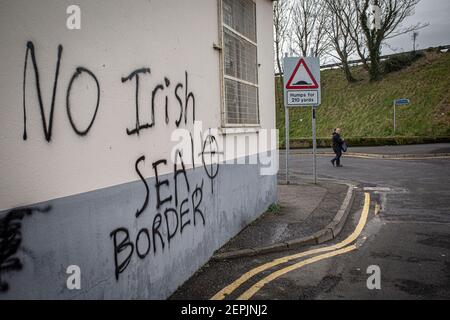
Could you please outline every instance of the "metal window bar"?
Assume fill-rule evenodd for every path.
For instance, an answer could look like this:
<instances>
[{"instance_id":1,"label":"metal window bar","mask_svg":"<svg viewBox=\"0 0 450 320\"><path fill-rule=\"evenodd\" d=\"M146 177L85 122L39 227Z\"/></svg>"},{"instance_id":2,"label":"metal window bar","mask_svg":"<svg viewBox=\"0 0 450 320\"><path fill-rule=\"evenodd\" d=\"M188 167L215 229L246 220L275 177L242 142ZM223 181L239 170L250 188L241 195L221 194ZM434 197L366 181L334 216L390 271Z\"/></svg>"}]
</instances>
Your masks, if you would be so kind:
<instances>
[{"instance_id":1,"label":"metal window bar","mask_svg":"<svg viewBox=\"0 0 450 320\"><path fill-rule=\"evenodd\" d=\"M223 114L225 122L225 126L231 125L248 126L259 126L259 111L257 47L256 38L256 8L255 3L251 0L221 0L219 12L222 13L220 17L222 24L221 29L222 55L223 91L224 89L223 101L224 107Z\"/></svg>"}]
</instances>

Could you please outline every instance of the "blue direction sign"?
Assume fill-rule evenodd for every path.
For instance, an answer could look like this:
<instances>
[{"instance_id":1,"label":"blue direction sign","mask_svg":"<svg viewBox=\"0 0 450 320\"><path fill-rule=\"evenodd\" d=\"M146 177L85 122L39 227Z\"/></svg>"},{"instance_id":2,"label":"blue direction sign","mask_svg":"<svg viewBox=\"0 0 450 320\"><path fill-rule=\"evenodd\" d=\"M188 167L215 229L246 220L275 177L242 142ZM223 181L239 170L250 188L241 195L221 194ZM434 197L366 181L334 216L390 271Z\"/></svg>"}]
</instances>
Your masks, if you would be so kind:
<instances>
[{"instance_id":1,"label":"blue direction sign","mask_svg":"<svg viewBox=\"0 0 450 320\"><path fill-rule=\"evenodd\" d=\"M395 105L401 106L402 105L406 105L410 104L410 100L408 99L397 99L395 100L394 101Z\"/></svg>"},{"instance_id":2,"label":"blue direction sign","mask_svg":"<svg viewBox=\"0 0 450 320\"><path fill-rule=\"evenodd\" d=\"M410 104L410 100L405 98L401 99L398 99L394 100L393 106L394 112L393 111L394 115L393 124L394 126L393 131L395 135L396 131L396 107L399 106L405 106Z\"/></svg>"}]
</instances>

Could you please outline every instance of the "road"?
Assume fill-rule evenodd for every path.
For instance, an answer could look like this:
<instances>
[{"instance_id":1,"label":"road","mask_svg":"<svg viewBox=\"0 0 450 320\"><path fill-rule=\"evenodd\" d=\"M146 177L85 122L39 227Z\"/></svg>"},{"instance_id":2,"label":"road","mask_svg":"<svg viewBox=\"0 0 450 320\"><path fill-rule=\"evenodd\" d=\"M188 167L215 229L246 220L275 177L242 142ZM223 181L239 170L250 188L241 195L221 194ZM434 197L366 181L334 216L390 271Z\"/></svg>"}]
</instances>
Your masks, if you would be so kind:
<instances>
[{"instance_id":1,"label":"road","mask_svg":"<svg viewBox=\"0 0 450 320\"><path fill-rule=\"evenodd\" d=\"M334 242L321 246L293 251L239 259L223 262L211 262L174 294L173 298L224 299L436 299L450 299L450 159L387 160L381 159L342 158L343 168L333 168L329 156L319 156L317 160L319 178L351 180L359 185L350 215L342 233ZM312 171L312 156L294 153L291 157L292 180L309 178ZM379 289L368 289L367 280L373 273L368 273L368 268L379 268ZM281 166L279 178L283 179L284 168ZM284 155L280 154L280 165L284 164Z\"/></svg>"},{"instance_id":2,"label":"road","mask_svg":"<svg viewBox=\"0 0 450 320\"><path fill-rule=\"evenodd\" d=\"M347 158L343 157L344 168L333 168L329 162L329 157L318 157L319 174L324 177L353 180L362 184L362 186L388 188L392 191L377 193L372 191L373 197L379 197L378 201L382 208L380 213L369 221L365 229L366 241L355 252L313 265L300 271L292 273L289 277L294 277L297 282L307 287L306 295L317 299L340 298L358 299L372 298L387 299L430 298L450 298L450 160L416 160L412 161ZM367 269L371 265L379 265L381 273L381 290L368 290L366 285ZM296 174L312 172L311 157L293 156L291 163Z\"/></svg>"}]
</instances>

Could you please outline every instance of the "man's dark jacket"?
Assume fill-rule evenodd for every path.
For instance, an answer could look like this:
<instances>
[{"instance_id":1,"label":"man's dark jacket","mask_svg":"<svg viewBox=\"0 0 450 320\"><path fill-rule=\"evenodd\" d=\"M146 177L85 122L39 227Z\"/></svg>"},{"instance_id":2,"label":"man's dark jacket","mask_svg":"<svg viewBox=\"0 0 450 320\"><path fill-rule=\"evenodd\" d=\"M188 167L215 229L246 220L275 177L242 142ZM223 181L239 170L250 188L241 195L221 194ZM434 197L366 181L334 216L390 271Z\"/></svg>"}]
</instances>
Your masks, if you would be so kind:
<instances>
[{"instance_id":1,"label":"man's dark jacket","mask_svg":"<svg viewBox=\"0 0 450 320\"><path fill-rule=\"evenodd\" d=\"M332 141L332 145L334 152L341 152L343 141L340 135L336 132L333 133Z\"/></svg>"}]
</instances>

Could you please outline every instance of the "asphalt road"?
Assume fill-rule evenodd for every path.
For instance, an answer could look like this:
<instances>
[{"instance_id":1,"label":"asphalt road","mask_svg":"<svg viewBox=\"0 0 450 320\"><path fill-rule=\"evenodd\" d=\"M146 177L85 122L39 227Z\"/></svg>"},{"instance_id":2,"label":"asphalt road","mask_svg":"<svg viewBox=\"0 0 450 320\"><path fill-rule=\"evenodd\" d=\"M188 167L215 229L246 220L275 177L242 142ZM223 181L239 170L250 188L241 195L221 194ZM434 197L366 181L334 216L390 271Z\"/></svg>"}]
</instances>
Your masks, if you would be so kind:
<instances>
[{"instance_id":1,"label":"asphalt road","mask_svg":"<svg viewBox=\"0 0 450 320\"><path fill-rule=\"evenodd\" d=\"M317 160L319 178L342 179L353 181L359 185L352 210L341 236L332 243L328 243L324 246L334 246L354 232L362 219L364 210L368 209L368 218L356 240L355 247L347 246L340 251L331 250L326 254L303 265L306 259L320 256L316 254L273 266L251 277L244 283L235 286L226 299L246 298L257 299L450 299L450 159L422 160L392 160L349 158L342 158L343 168L332 168L330 157L319 156ZM172 298L208 299L246 273L267 262L319 247L312 247L298 250L220 262L211 262L175 293ZM291 156L292 180L311 178L312 166L312 156L296 154ZM379 267L381 289L368 289L367 280L372 274L366 273L370 266ZM280 178L284 180L284 155L280 154Z\"/></svg>"},{"instance_id":2,"label":"asphalt road","mask_svg":"<svg viewBox=\"0 0 450 320\"><path fill-rule=\"evenodd\" d=\"M299 284L305 298L326 299L344 298L355 299L435 299L450 298L450 159L438 160L386 160L347 158L342 158L343 168L333 168L328 157L317 157L319 177L346 179L361 183L361 191L368 186L372 197L382 206L381 211L377 216L370 219L364 230L363 237L367 237L365 241L356 251L311 265L286 276L285 282L293 278ZM298 178L312 171L312 157L296 155L291 158L291 165ZM366 281L369 276L366 272L370 265L379 265L381 276L381 290L367 290ZM284 163L284 156L280 156L280 163ZM296 298L294 294L284 298Z\"/></svg>"}]
</instances>

